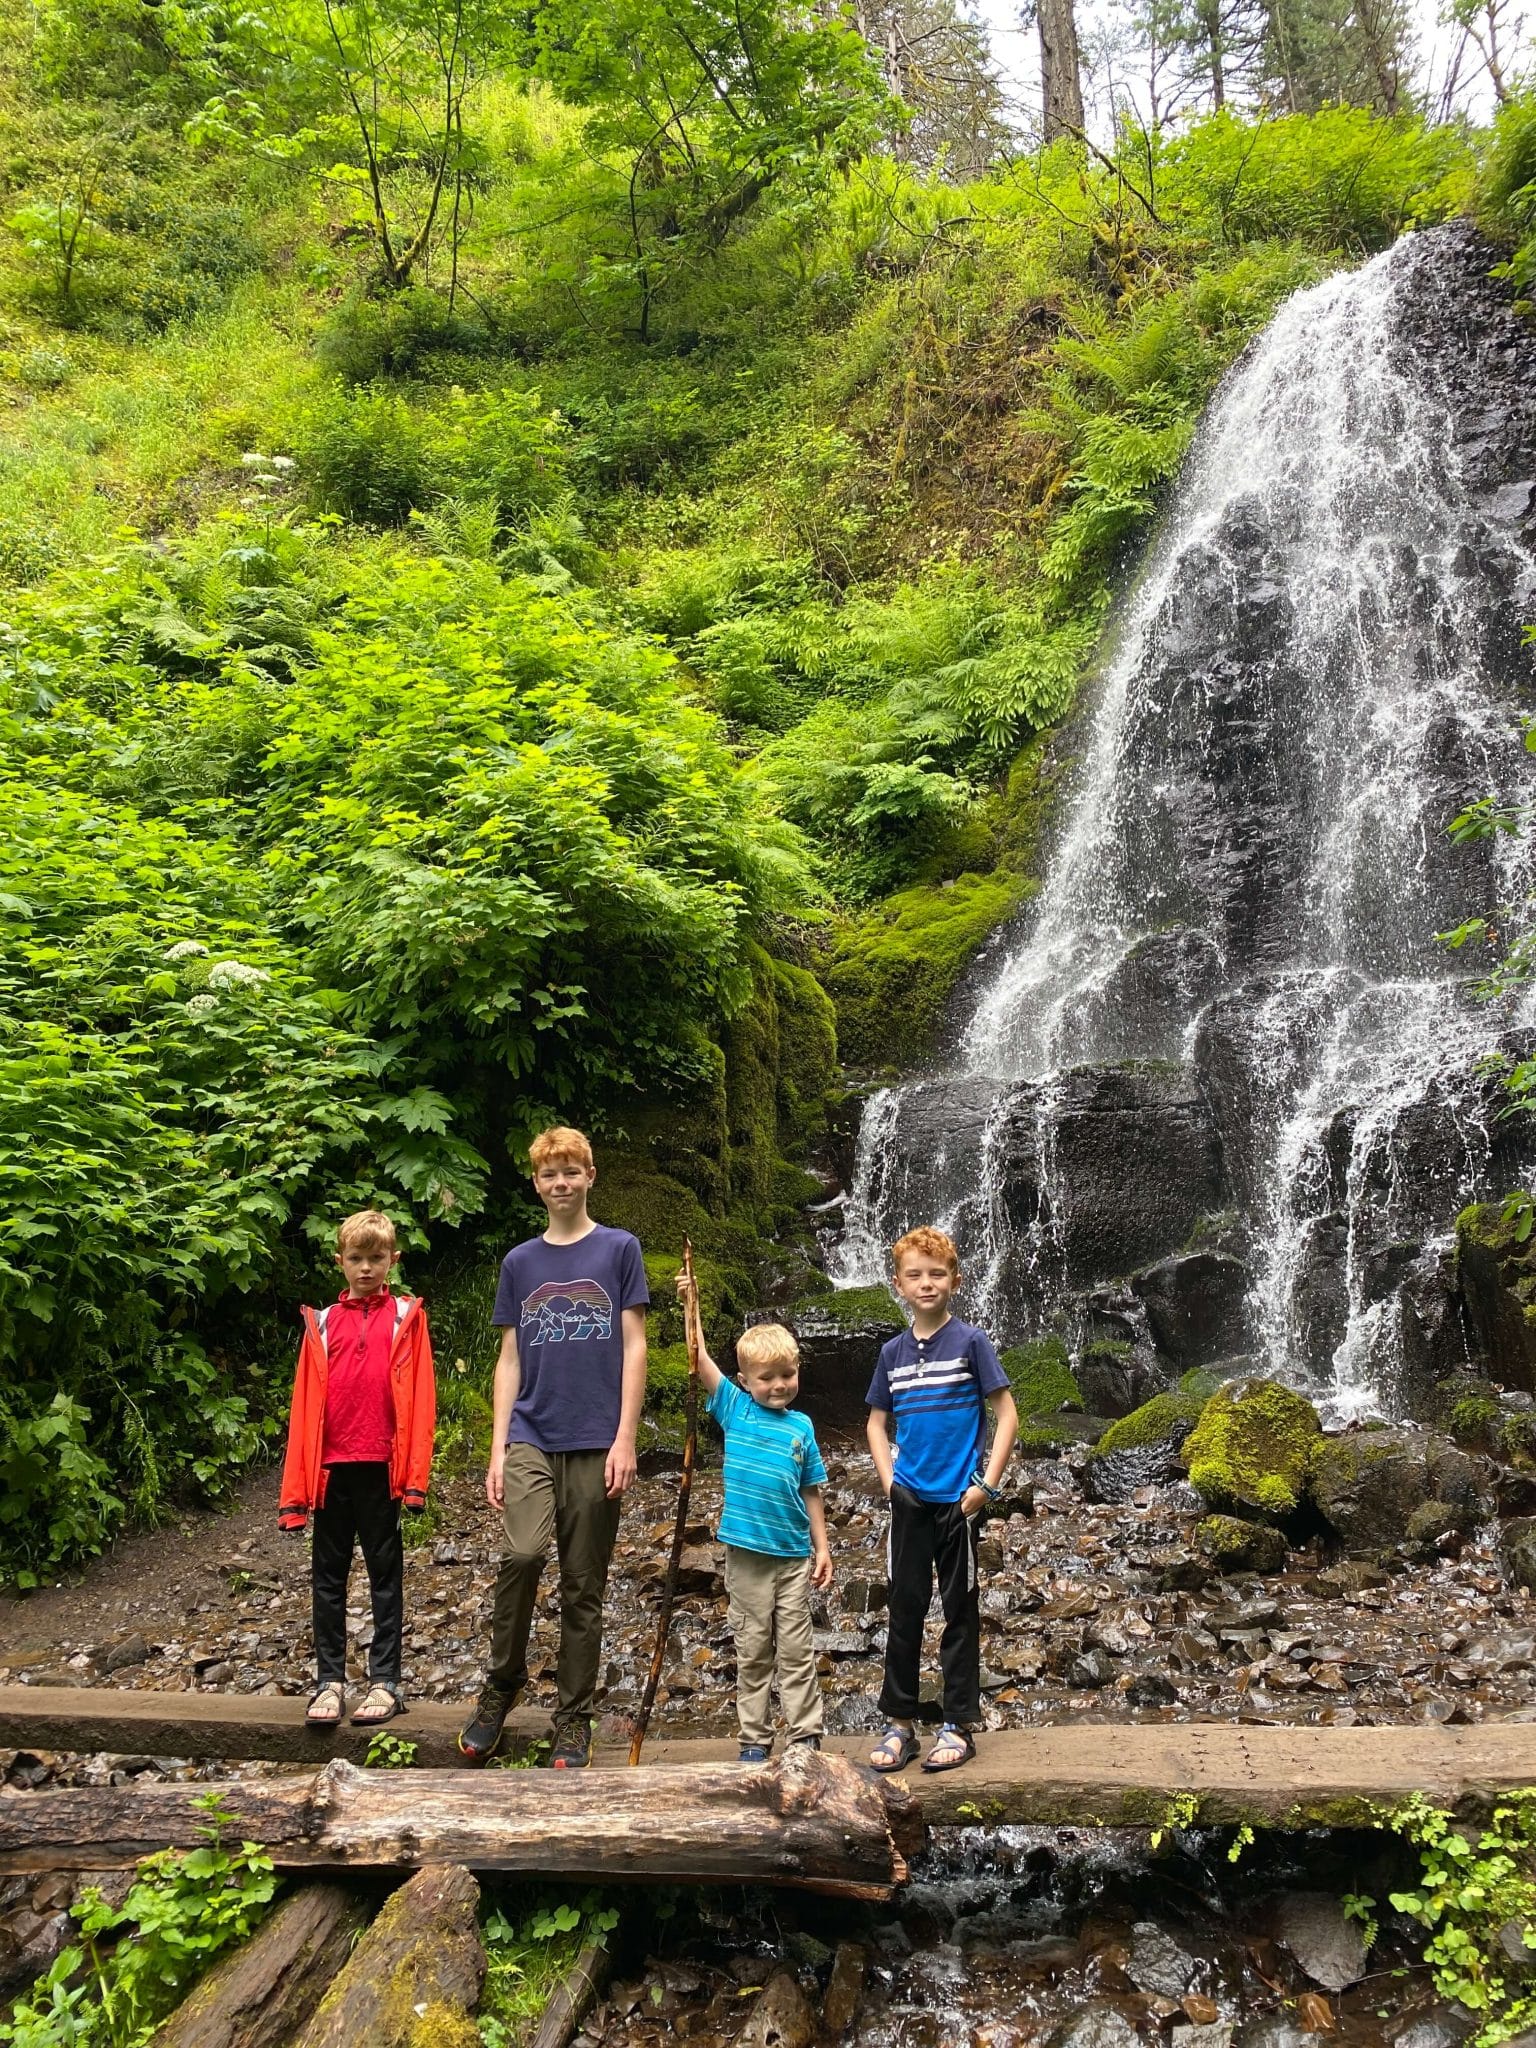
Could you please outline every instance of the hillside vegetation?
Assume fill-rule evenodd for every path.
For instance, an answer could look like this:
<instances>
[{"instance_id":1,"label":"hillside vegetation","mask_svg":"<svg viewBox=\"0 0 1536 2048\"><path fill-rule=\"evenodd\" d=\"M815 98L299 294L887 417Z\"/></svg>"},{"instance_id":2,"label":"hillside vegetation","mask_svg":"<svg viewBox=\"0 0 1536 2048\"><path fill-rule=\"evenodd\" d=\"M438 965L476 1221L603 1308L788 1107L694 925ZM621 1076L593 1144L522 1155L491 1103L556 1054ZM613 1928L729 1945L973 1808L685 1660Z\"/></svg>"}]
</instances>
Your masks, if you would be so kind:
<instances>
[{"instance_id":1,"label":"hillside vegetation","mask_svg":"<svg viewBox=\"0 0 1536 2048\"><path fill-rule=\"evenodd\" d=\"M480 1267L528 1217L519 1160L530 1131L556 1116L604 1134L600 1213L642 1229L658 1286L692 1228L717 1316L749 1299L759 1234L793 1224L812 1142L846 1061L872 1072L922 1058L965 961L1032 888L1064 750L1043 741L1069 714L1110 602L1218 375L1288 291L1417 227L1474 205L1511 238L1530 232L1536 112L1514 100L1492 141L1348 108L1246 123L1228 113L1101 157L1063 143L960 186L904 169L885 148L898 118L851 30L748 8L738 49L678 55L690 10L585 18L302 0L235 18L210 5L46 0L8 54L3 90L3 806L0 810L0 1573L26 1581L100 1545L126 1512L223 1484L270 1436L284 1389L294 1302L327 1286L324 1249L338 1213L377 1200L405 1227L408 1277L441 1302L440 1339L479 1370ZM647 49L673 104L658 132L607 35Z\"/></svg>"}]
</instances>

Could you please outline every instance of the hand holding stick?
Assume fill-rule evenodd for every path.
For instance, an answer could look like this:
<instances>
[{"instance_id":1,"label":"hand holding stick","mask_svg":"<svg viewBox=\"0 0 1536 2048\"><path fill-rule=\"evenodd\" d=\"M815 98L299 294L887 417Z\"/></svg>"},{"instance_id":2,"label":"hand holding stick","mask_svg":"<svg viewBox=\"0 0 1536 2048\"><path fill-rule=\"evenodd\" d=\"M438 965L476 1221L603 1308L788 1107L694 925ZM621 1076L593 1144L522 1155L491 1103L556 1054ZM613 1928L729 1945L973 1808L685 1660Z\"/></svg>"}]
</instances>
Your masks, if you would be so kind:
<instances>
[{"instance_id":1,"label":"hand holding stick","mask_svg":"<svg viewBox=\"0 0 1536 2048\"><path fill-rule=\"evenodd\" d=\"M685 1401L685 1441L672 1542L667 1571L663 1583L653 1659L634 1726L628 1761L631 1766L638 1765L665 1657L686 1526L696 1452L699 1370L703 1346L699 1315L698 1292L693 1270L691 1242L684 1238L682 1275L686 1285L678 1289L683 1299L689 1370Z\"/></svg>"}]
</instances>

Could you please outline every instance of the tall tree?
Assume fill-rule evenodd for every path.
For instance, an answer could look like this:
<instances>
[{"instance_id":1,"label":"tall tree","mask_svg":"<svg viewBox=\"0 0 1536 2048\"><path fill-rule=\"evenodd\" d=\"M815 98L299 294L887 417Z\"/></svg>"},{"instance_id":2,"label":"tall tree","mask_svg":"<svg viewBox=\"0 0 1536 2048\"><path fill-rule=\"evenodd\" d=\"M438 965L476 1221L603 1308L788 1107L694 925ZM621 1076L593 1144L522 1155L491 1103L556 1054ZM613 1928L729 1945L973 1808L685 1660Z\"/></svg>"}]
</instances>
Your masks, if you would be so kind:
<instances>
[{"instance_id":1,"label":"tall tree","mask_svg":"<svg viewBox=\"0 0 1536 2048\"><path fill-rule=\"evenodd\" d=\"M1411 25L1406 0L1267 0L1268 20L1261 68L1262 80L1272 98L1287 112L1310 113L1337 102L1370 107L1389 115L1404 111L1410 102L1412 71Z\"/></svg>"},{"instance_id":2,"label":"tall tree","mask_svg":"<svg viewBox=\"0 0 1536 2048\"><path fill-rule=\"evenodd\" d=\"M1032 19L1038 28L1043 102L1043 137L1047 144L1065 136L1081 133L1085 122L1081 75L1081 60L1073 0L1027 0L1020 16L1027 27Z\"/></svg>"},{"instance_id":3,"label":"tall tree","mask_svg":"<svg viewBox=\"0 0 1536 2048\"><path fill-rule=\"evenodd\" d=\"M950 0L857 0L854 22L879 63L888 92L907 107L909 120L890 145L898 158L926 170L942 169L960 180L979 176L1014 141L998 73L983 26Z\"/></svg>"}]
</instances>

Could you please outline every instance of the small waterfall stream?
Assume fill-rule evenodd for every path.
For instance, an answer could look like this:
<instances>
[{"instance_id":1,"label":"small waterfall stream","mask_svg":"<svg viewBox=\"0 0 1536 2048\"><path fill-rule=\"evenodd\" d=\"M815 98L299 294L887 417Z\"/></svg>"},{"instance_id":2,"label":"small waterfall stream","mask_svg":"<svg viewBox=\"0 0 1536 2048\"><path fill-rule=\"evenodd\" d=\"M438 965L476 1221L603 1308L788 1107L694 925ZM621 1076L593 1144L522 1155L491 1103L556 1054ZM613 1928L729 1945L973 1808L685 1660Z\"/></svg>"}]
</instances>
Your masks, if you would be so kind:
<instances>
[{"instance_id":1,"label":"small waterfall stream","mask_svg":"<svg viewBox=\"0 0 1536 2048\"><path fill-rule=\"evenodd\" d=\"M1413 1286L1441 1257L1455 1211L1506 1171L1509 1140L1482 1065L1512 1020L1469 994L1477 964L1437 943L1435 933L1527 894L1529 847L1517 836L1456 849L1445 826L1470 798L1529 801L1533 769L1519 730L1520 626L1536 584L1536 563L1466 470L1456 400L1405 318L1421 295L1436 238L1424 235L1292 298L1229 374L1209 409L1156 542L1119 612L1094 693L1074 795L1038 900L991 970L947 1070L877 1094L867 1104L833 1277L845 1285L878 1279L890 1235L915 1220L938 1220L958 1238L970 1273L969 1308L1011 1340L1056 1323L1133 1333L1138 1285L1125 1276L1204 1244L1201 1285L1238 1296L1175 1365L1240 1354L1324 1392L1336 1417L1397 1406L1405 1353L1429 1340L1405 1328Z\"/></svg>"}]
</instances>

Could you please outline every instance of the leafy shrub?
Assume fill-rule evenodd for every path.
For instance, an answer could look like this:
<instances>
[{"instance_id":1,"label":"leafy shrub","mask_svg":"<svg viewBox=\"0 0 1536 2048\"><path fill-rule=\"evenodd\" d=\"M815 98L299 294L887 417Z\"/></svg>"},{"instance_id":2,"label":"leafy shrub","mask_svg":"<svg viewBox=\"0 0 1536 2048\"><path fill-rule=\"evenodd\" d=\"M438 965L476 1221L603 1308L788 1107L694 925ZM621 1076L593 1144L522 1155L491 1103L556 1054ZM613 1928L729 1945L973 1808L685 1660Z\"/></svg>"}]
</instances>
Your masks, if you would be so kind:
<instances>
[{"instance_id":1,"label":"leafy shrub","mask_svg":"<svg viewBox=\"0 0 1536 2048\"><path fill-rule=\"evenodd\" d=\"M419 286L378 297L357 293L342 303L323 324L316 339L316 352L323 368L349 386L368 385L384 378L413 376L427 366L431 356L453 351L472 355L485 344L484 330L454 311L442 294Z\"/></svg>"},{"instance_id":2,"label":"leafy shrub","mask_svg":"<svg viewBox=\"0 0 1536 2048\"><path fill-rule=\"evenodd\" d=\"M271 1859L256 1842L226 1847L222 1794L213 1791L197 1802L208 1815L205 1845L189 1852L167 1849L142 1860L121 1906L111 1906L97 1888L86 1887L72 1909L82 1938L63 1949L47 1972L13 2008L9 2022L0 2022L0 2043L9 2048L141 2048L219 1953L245 1940L262 1921L278 1887Z\"/></svg>"},{"instance_id":3,"label":"leafy shrub","mask_svg":"<svg viewBox=\"0 0 1536 2048\"><path fill-rule=\"evenodd\" d=\"M1508 99L1496 114L1492 141L1480 164L1473 201L1482 224L1502 239L1515 243L1514 252L1496 274L1509 277L1523 297L1528 296L1536 276L1536 89L1528 89Z\"/></svg>"},{"instance_id":4,"label":"leafy shrub","mask_svg":"<svg viewBox=\"0 0 1536 2048\"><path fill-rule=\"evenodd\" d=\"M443 471L432 444L428 423L399 392L378 386L355 392L336 389L304 415L295 445L304 479L316 509L381 526L404 524L414 509L431 504L443 486Z\"/></svg>"}]
</instances>

